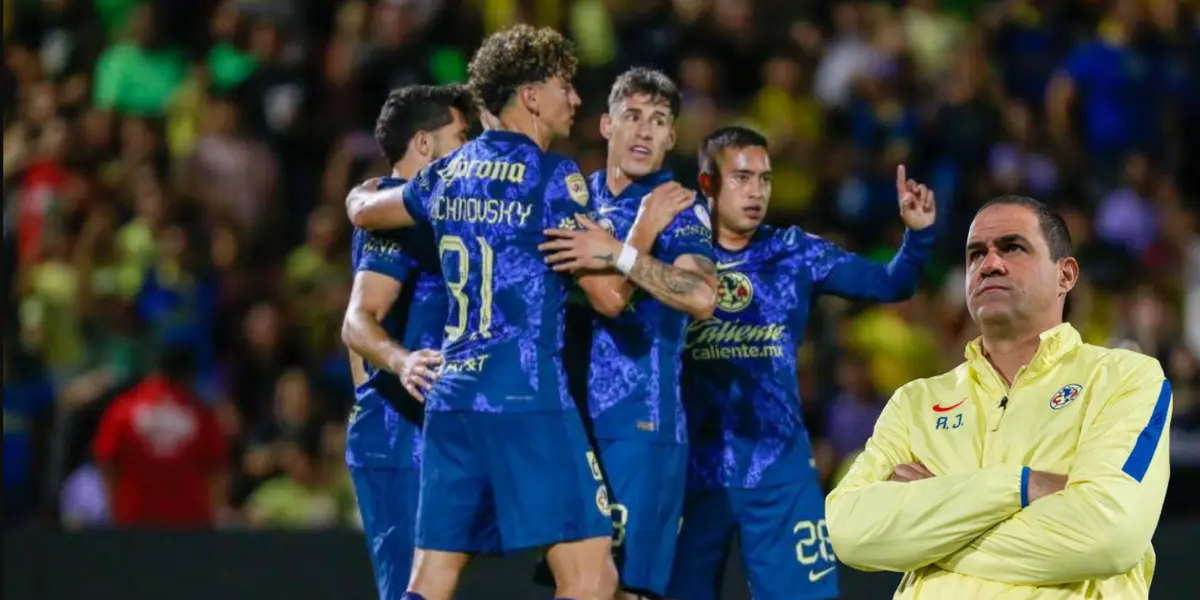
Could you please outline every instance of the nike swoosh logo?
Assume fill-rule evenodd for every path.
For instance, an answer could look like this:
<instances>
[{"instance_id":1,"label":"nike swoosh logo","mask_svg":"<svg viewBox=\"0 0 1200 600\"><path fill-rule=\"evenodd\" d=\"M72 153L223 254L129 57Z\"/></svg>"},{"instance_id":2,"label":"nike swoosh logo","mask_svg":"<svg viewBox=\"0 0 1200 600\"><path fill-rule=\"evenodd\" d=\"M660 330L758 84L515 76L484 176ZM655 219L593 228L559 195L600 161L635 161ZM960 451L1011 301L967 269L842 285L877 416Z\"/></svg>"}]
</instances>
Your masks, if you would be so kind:
<instances>
[{"instance_id":1,"label":"nike swoosh logo","mask_svg":"<svg viewBox=\"0 0 1200 600\"><path fill-rule=\"evenodd\" d=\"M604 206L597 209L598 214L605 215L619 210L618 207L612 206Z\"/></svg>"},{"instance_id":2,"label":"nike swoosh logo","mask_svg":"<svg viewBox=\"0 0 1200 600\"><path fill-rule=\"evenodd\" d=\"M965 402L965 398L958 403L947 407L944 407L939 404L933 405L933 410L936 412L946 412L952 410L956 408Z\"/></svg>"},{"instance_id":3,"label":"nike swoosh logo","mask_svg":"<svg viewBox=\"0 0 1200 600\"><path fill-rule=\"evenodd\" d=\"M830 567L823 570L814 572L815 571L809 571L808 578L811 583L817 582L834 571L836 567Z\"/></svg>"},{"instance_id":4,"label":"nike swoosh logo","mask_svg":"<svg viewBox=\"0 0 1200 600\"><path fill-rule=\"evenodd\" d=\"M731 269L732 268L743 264L748 261L739 261L735 262L722 264L718 263L716 266L716 269L721 270Z\"/></svg>"}]
</instances>

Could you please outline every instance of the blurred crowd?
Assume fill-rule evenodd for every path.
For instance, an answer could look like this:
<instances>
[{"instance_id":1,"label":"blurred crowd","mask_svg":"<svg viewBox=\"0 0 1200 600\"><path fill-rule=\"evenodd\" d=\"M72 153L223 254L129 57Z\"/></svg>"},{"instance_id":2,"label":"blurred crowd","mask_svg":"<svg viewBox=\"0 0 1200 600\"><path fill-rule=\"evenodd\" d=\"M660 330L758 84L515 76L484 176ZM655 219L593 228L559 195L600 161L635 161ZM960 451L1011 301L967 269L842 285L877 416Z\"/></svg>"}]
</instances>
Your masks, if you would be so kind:
<instances>
[{"instance_id":1,"label":"blurred crowd","mask_svg":"<svg viewBox=\"0 0 1200 600\"><path fill-rule=\"evenodd\" d=\"M229 526L300 527L353 526L355 510L342 459L352 385L339 331L351 278L343 197L355 182L387 171L370 131L387 91L407 84L462 82L470 56L484 35L520 21L556 26L578 43L582 113L563 148L588 172L605 164L598 120L613 76L634 64L660 67L677 78L685 95L677 146L668 160L682 182L695 185L697 143L723 123L749 124L769 135L776 172L771 221L796 224L881 260L889 259L902 233L892 181L898 163L937 191L941 248L917 297L899 305L863 306L828 298L819 304L801 357L804 406L823 477L830 482L861 447L890 392L911 379L936 374L961 361L964 344L975 335L963 299L963 240L976 206L999 193L1024 193L1052 203L1068 219L1084 278L1070 297L1069 318L1090 343L1133 348L1158 357L1175 385L1171 511L1200 512L1200 505L1177 491L1200 472L1200 176L1200 5L1186 0L934 0L773 2L766 0L207 0L147 3L136 0L4 0L4 460L4 520L40 518L77 526L111 523L111 502L93 457L114 417L114 398L139 390L164 357L189 348L210 443L202 456L214 469L216 521ZM151 425L162 445L191 434L189 420L166 414Z\"/></svg>"}]
</instances>

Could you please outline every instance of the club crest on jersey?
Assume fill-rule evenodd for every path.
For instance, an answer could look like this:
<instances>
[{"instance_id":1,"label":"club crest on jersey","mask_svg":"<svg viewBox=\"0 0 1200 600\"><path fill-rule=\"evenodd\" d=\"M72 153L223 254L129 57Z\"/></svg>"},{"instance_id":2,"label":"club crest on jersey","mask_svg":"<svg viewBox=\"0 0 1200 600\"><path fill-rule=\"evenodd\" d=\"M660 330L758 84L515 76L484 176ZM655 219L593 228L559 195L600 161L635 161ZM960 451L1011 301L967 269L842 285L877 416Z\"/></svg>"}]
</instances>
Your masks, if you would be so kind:
<instances>
[{"instance_id":1,"label":"club crest on jersey","mask_svg":"<svg viewBox=\"0 0 1200 600\"><path fill-rule=\"evenodd\" d=\"M610 515L610 508L608 498L607 491L604 485L600 485L597 489L596 494L596 504L600 512L605 515Z\"/></svg>"},{"instance_id":2,"label":"club crest on jersey","mask_svg":"<svg viewBox=\"0 0 1200 600\"><path fill-rule=\"evenodd\" d=\"M1058 410L1066 406L1078 397L1082 390L1082 386L1078 384L1069 384L1060 389L1050 400L1050 408L1053 410Z\"/></svg>"},{"instance_id":3,"label":"club crest on jersey","mask_svg":"<svg viewBox=\"0 0 1200 600\"><path fill-rule=\"evenodd\" d=\"M727 312L738 312L746 308L752 302L754 291L750 279L742 273L734 271L724 271L719 274L718 296L717 303L719 308Z\"/></svg>"},{"instance_id":4,"label":"club crest on jersey","mask_svg":"<svg viewBox=\"0 0 1200 600\"><path fill-rule=\"evenodd\" d=\"M582 175L578 173L572 173L565 178L565 185L573 201L582 206L586 206L589 198L586 182Z\"/></svg>"}]
</instances>

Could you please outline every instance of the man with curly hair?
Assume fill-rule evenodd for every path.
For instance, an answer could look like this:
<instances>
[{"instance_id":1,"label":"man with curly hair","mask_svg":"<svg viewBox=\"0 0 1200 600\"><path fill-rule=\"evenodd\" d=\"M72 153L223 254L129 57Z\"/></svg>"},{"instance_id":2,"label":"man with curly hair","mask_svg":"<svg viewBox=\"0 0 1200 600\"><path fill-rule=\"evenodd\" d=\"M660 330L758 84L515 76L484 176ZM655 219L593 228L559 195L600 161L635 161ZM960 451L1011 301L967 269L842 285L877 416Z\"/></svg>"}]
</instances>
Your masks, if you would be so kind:
<instances>
[{"instance_id":1,"label":"man with curly hair","mask_svg":"<svg viewBox=\"0 0 1200 600\"><path fill-rule=\"evenodd\" d=\"M574 161L546 151L554 140L568 135L580 100L571 83L577 63L570 44L556 31L519 25L487 38L469 65L469 86L498 126L423 170L399 192L356 190L347 199L347 211L355 226L370 229L430 223L438 245L442 272L451 300L442 349L444 363L432 386L419 381L434 374L417 368L412 376L426 398L425 443L416 539L420 548L406 600L449 600L471 555L499 547L503 552L545 546L560 600L609 599L616 591L616 573L610 554L612 524L605 512L608 493L575 405L568 393L561 357L567 280L551 271L538 249L545 229L575 226L576 214L588 212L591 202L586 183ZM591 298L620 292L603 278L585 278L580 283Z\"/></svg>"}]
</instances>

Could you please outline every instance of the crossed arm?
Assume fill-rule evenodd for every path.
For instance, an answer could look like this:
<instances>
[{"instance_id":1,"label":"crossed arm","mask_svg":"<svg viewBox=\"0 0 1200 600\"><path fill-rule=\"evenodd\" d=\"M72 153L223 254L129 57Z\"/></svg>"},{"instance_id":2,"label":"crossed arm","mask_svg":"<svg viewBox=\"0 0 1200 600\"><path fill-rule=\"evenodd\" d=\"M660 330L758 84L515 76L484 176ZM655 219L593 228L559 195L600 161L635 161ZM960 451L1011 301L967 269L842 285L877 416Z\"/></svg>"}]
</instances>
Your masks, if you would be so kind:
<instances>
[{"instance_id":1,"label":"crossed arm","mask_svg":"<svg viewBox=\"0 0 1200 600\"><path fill-rule=\"evenodd\" d=\"M1128 572L1141 560L1149 545L1164 499L1169 470L1167 428L1170 411L1170 388L1156 362L1152 359L1119 382L1113 395L1090 410L1064 490L1031 500L1029 467L1000 466L909 481L889 480L898 467L916 461L909 447L903 388L892 400L877 424L875 433L849 474L827 500L827 520L835 551L844 563L865 570L911 571L932 564L948 571L1019 585L1052 585L1104 578Z\"/></svg>"}]
</instances>

